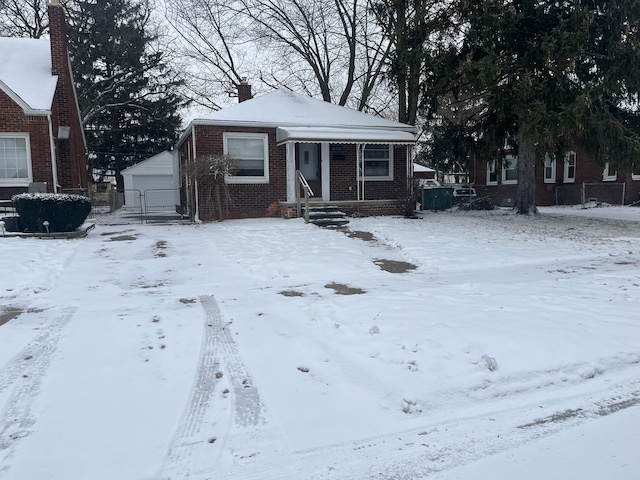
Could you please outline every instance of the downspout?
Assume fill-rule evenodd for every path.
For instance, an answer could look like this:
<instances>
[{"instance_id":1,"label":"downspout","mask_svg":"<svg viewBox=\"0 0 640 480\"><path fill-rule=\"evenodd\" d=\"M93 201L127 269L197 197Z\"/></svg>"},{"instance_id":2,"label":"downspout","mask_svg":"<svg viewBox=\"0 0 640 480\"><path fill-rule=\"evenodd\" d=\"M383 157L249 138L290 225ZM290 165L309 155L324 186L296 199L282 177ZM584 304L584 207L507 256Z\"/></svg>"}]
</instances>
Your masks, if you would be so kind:
<instances>
[{"instance_id":1,"label":"downspout","mask_svg":"<svg viewBox=\"0 0 640 480\"><path fill-rule=\"evenodd\" d=\"M52 118L51 113L48 113L47 116L48 121L49 135L51 155L51 160L53 176L53 193L58 193L58 185L57 168L57 164L55 150L55 144L53 135Z\"/></svg>"},{"instance_id":2,"label":"downspout","mask_svg":"<svg viewBox=\"0 0 640 480\"><path fill-rule=\"evenodd\" d=\"M202 223L199 217L199 203L198 186L198 182L196 178L194 182L195 194L195 210L194 221L197 223ZM195 125L192 124L192 138L193 146L192 150L193 154L193 158L191 160L195 162L196 154L196 144L195 129Z\"/></svg>"}]
</instances>

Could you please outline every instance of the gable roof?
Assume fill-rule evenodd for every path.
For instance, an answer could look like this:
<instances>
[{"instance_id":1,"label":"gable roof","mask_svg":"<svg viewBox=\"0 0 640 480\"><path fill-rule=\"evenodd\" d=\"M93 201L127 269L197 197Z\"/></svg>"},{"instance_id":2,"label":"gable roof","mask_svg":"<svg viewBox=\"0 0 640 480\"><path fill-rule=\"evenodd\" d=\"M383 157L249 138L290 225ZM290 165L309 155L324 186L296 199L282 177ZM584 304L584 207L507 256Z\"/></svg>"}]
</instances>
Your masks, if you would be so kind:
<instances>
[{"instance_id":1,"label":"gable roof","mask_svg":"<svg viewBox=\"0 0 640 480\"><path fill-rule=\"evenodd\" d=\"M49 111L51 108L58 79L57 75L52 75L50 40L40 39L33 39L0 37L0 88L11 98L26 111Z\"/></svg>"},{"instance_id":2,"label":"gable roof","mask_svg":"<svg viewBox=\"0 0 640 480\"><path fill-rule=\"evenodd\" d=\"M266 94L208 114L192 121L195 125L218 125L264 127L278 128L277 143L289 141L307 141L368 142L377 140L381 142L414 142L417 129L413 126L389 120L316 99L284 89L279 89Z\"/></svg>"}]
</instances>

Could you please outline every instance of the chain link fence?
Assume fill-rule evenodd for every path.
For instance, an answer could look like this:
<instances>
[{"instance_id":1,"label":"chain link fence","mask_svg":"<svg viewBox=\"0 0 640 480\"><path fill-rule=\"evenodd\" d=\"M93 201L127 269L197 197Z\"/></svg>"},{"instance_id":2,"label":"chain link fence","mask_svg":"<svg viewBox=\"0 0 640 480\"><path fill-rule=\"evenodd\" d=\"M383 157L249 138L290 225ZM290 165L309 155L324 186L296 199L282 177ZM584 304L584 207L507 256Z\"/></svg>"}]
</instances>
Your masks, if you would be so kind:
<instances>
[{"instance_id":1,"label":"chain link fence","mask_svg":"<svg viewBox=\"0 0 640 480\"><path fill-rule=\"evenodd\" d=\"M189 223L188 210L180 205L179 189L151 189L143 191L137 190L125 190L109 189L104 192L92 192L91 196L92 204L92 216L98 223L110 225L142 223Z\"/></svg>"}]
</instances>

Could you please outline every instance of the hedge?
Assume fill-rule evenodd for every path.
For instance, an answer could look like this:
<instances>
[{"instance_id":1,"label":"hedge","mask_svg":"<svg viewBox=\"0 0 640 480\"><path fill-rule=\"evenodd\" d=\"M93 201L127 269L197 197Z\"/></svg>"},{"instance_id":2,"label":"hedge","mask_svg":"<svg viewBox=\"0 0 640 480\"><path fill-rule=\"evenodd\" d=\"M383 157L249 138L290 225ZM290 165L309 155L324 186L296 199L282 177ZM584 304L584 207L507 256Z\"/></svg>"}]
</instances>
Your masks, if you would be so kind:
<instances>
[{"instance_id":1,"label":"hedge","mask_svg":"<svg viewBox=\"0 0 640 480\"><path fill-rule=\"evenodd\" d=\"M70 194L34 193L25 193L12 196L12 201L20 218L20 224L25 231L32 232L71 232L77 230L85 221L91 210L91 203L89 198L83 196ZM46 221L50 222L48 229L42 224Z\"/></svg>"}]
</instances>

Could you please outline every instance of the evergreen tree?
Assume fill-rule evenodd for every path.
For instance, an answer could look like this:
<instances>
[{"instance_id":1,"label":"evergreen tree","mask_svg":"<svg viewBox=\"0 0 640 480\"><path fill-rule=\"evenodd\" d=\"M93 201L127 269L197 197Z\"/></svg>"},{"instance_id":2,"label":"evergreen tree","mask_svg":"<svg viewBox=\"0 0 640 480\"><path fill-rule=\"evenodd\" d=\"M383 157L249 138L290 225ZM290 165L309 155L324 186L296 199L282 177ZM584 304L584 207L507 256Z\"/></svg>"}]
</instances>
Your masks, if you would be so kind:
<instances>
[{"instance_id":1,"label":"evergreen tree","mask_svg":"<svg viewBox=\"0 0 640 480\"><path fill-rule=\"evenodd\" d=\"M177 110L185 104L177 92L182 83L165 62L165 53L156 49L157 37L150 32L148 12L144 4L130 0L77 0L67 3L69 21L69 44L81 113L88 145L90 165L103 175L109 171L115 173L118 188L123 188L122 170L133 164L171 147L177 139L182 122Z\"/></svg>"},{"instance_id":2,"label":"evergreen tree","mask_svg":"<svg viewBox=\"0 0 640 480\"><path fill-rule=\"evenodd\" d=\"M439 54L440 65L449 70L443 74L441 85L451 93L463 89L474 91L483 108L482 121L477 123L476 137L484 135L503 143L509 137L515 138L514 146L518 154L518 187L516 208L519 213L535 212L535 172L536 158L544 158L545 153L560 153L574 144L582 145L601 163L608 162L615 166L629 166L640 154L640 115L639 110L640 72L640 0L569 0L561 2L541 2L533 0L458 0L454 18L458 23L461 41L452 42L451 48Z\"/></svg>"}]
</instances>

